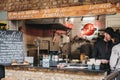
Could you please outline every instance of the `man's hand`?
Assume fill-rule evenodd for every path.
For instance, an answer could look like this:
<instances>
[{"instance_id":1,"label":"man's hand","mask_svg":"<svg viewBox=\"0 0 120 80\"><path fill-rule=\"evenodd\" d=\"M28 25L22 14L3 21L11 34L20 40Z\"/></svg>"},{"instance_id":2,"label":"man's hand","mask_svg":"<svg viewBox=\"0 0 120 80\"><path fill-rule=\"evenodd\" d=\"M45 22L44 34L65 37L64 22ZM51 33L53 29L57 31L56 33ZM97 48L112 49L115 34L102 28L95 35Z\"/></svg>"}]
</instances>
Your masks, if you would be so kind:
<instances>
[{"instance_id":1,"label":"man's hand","mask_svg":"<svg viewBox=\"0 0 120 80\"><path fill-rule=\"evenodd\" d=\"M107 61L109 60L103 59L102 58L101 63L106 64L110 61Z\"/></svg>"}]
</instances>

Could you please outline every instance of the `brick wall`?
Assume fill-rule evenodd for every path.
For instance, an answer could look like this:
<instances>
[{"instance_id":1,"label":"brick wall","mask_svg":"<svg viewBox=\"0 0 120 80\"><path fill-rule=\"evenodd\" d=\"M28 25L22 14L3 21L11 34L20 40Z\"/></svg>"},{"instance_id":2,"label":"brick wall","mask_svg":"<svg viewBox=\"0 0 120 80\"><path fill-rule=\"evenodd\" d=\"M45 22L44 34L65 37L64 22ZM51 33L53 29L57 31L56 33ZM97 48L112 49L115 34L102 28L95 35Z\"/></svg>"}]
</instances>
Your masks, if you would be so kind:
<instances>
[{"instance_id":1,"label":"brick wall","mask_svg":"<svg viewBox=\"0 0 120 80\"><path fill-rule=\"evenodd\" d=\"M100 3L111 2L116 2L120 0L0 0L0 10L11 11L17 11L24 10L39 9L54 8L59 7L74 6L83 5L84 4L85 5L90 4L94 4L98 3L96 4Z\"/></svg>"}]
</instances>

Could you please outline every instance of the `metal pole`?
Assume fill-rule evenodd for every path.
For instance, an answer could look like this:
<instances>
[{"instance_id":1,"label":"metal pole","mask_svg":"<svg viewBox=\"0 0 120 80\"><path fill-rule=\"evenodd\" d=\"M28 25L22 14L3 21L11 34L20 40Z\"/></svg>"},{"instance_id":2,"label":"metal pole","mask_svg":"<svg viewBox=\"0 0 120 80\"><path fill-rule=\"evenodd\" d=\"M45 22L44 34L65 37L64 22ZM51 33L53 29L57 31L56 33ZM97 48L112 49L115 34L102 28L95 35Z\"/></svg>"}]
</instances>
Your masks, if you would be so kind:
<instances>
[{"instance_id":1,"label":"metal pole","mask_svg":"<svg viewBox=\"0 0 120 80\"><path fill-rule=\"evenodd\" d=\"M39 50L37 50L38 62L37 66L39 67L39 51L40 49L39 44L37 49Z\"/></svg>"}]
</instances>

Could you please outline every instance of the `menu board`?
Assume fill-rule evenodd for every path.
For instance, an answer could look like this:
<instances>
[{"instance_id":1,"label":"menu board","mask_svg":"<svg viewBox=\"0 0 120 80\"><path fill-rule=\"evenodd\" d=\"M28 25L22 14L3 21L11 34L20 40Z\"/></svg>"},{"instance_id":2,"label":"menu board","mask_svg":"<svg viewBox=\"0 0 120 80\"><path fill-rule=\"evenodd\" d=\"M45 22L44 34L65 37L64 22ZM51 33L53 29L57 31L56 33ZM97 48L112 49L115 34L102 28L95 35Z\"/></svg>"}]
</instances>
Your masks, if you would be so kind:
<instances>
[{"instance_id":1,"label":"menu board","mask_svg":"<svg viewBox=\"0 0 120 80\"><path fill-rule=\"evenodd\" d=\"M24 48L23 41L22 32L18 31L13 31L9 30L5 31L7 30L0 30L0 64L5 65L7 64L11 64L13 60L14 61L15 60L20 63L21 62L23 62L24 56Z\"/></svg>"}]
</instances>

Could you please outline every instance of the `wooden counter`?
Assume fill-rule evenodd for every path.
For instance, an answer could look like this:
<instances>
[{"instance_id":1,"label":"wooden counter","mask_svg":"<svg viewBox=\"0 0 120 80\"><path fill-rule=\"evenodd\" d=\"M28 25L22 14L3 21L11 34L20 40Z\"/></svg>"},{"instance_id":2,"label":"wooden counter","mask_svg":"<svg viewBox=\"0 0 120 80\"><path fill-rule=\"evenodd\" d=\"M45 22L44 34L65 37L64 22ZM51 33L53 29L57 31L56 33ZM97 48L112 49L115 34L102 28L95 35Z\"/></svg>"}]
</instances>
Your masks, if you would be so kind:
<instances>
[{"instance_id":1,"label":"wooden counter","mask_svg":"<svg viewBox=\"0 0 120 80\"><path fill-rule=\"evenodd\" d=\"M89 70L85 69L58 69L54 67L46 68L38 67L22 66L7 66L5 67L6 71L5 69L6 75L5 73L7 79L8 78L15 78L17 80L102 80L104 77L104 71Z\"/></svg>"}]
</instances>

